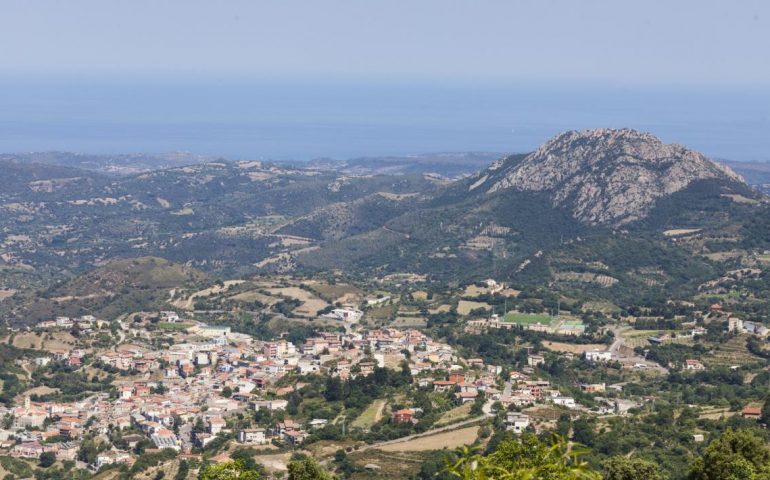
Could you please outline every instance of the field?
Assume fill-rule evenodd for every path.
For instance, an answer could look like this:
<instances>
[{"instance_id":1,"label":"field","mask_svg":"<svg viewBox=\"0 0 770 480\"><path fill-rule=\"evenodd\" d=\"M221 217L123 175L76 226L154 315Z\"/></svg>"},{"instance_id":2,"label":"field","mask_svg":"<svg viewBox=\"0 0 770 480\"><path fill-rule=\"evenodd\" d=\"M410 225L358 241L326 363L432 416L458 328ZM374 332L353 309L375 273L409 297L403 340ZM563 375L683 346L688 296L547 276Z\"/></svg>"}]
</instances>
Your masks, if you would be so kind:
<instances>
[{"instance_id":1,"label":"field","mask_svg":"<svg viewBox=\"0 0 770 480\"><path fill-rule=\"evenodd\" d=\"M726 342L720 345L714 350L713 354L703 358L703 363L709 366L726 366L741 365L753 363L764 363L763 359L750 353L746 347L747 335L737 335Z\"/></svg>"},{"instance_id":2,"label":"field","mask_svg":"<svg viewBox=\"0 0 770 480\"><path fill-rule=\"evenodd\" d=\"M181 323L163 322L159 322L157 325L158 328L162 330L181 331L191 326L191 324Z\"/></svg>"},{"instance_id":3,"label":"field","mask_svg":"<svg viewBox=\"0 0 770 480\"><path fill-rule=\"evenodd\" d=\"M700 231L702 229L671 229L663 232L664 236L671 237L685 235L696 233Z\"/></svg>"},{"instance_id":4,"label":"field","mask_svg":"<svg viewBox=\"0 0 770 480\"><path fill-rule=\"evenodd\" d=\"M427 323L425 317L397 317L390 325L394 327L411 327L416 328L425 327Z\"/></svg>"},{"instance_id":5,"label":"field","mask_svg":"<svg viewBox=\"0 0 770 480\"><path fill-rule=\"evenodd\" d=\"M341 283L332 285L324 282L314 281L309 281L304 284L318 294L318 296L327 301L332 302L348 303L359 304L365 293L360 289L351 285Z\"/></svg>"},{"instance_id":6,"label":"field","mask_svg":"<svg viewBox=\"0 0 770 480\"><path fill-rule=\"evenodd\" d=\"M46 333L39 335L31 332L14 334L12 345L19 348L31 348L39 350L51 351L58 350L69 350L75 345L76 341L74 337L69 332L63 331L59 331L52 333ZM2 341L8 343L8 337Z\"/></svg>"},{"instance_id":7,"label":"field","mask_svg":"<svg viewBox=\"0 0 770 480\"><path fill-rule=\"evenodd\" d=\"M268 290L271 294L294 298L302 302L302 304L294 310L294 313L301 316L310 317L315 317L318 311L321 310L329 305L326 301L299 287L285 287L283 288L272 288Z\"/></svg>"},{"instance_id":8,"label":"field","mask_svg":"<svg viewBox=\"0 0 770 480\"><path fill-rule=\"evenodd\" d=\"M351 426L366 429L370 428L371 426L382 418L382 414L385 408L386 401L383 399L377 399L362 412L362 414L353 422Z\"/></svg>"},{"instance_id":9,"label":"field","mask_svg":"<svg viewBox=\"0 0 770 480\"><path fill-rule=\"evenodd\" d=\"M257 301L265 305L270 306L278 302L280 300L278 298L266 295L256 291L246 291L229 297L229 299L234 301L247 303Z\"/></svg>"},{"instance_id":10,"label":"field","mask_svg":"<svg viewBox=\"0 0 770 480\"><path fill-rule=\"evenodd\" d=\"M228 290L232 286L234 286L244 282L243 280L228 280L221 285L215 285L209 288L204 289L191 294L187 299L180 299L173 302L172 303L175 307L188 310L192 310L196 299L199 298L204 298L213 295L219 294Z\"/></svg>"},{"instance_id":11,"label":"field","mask_svg":"<svg viewBox=\"0 0 770 480\"><path fill-rule=\"evenodd\" d=\"M472 407L472 403L464 403L464 404L450 410L444 413L435 424L436 427L453 423L468 416Z\"/></svg>"},{"instance_id":12,"label":"field","mask_svg":"<svg viewBox=\"0 0 770 480\"><path fill-rule=\"evenodd\" d=\"M505 316L503 321L507 323L515 323L521 325L530 325L538 323L545 325L551 325L553 319L551 316L542 314L532 314L510 313Z\"/></svg>"},{"instance_id":13,"label":"field","mask_svg":"<svg viewBox=\"0 0 770 480\"><path fill-rule=\"evenodd\" d=\"M620 308L608 301L591 301L583 303L582 311L598 311L602 312L606 314L610 314L620 312Z\"/></svg>"},{"instance_id":14,"label":"field","mask_svg":"<svg viewBox=\"0 0 770 480\"><path fill-rule=\"evenodd\" d=\"M424 461L424 456L419 452L387 452L376 450L368 450L364 452L353 452L350 456L357 466L362 467L366 465L376 466L376 468L367 469L353 474L351 480L390 480L396 478L416 478Z\"/></svg>"},{"instance_id":15,"label":"field","mask_svg":"<svg viewBox=\"0 0 770 480\"><path fill-rule=\"evenodd\" d=\"M387 452L412 451L410 452L448 449L452 449L466 445L472 444L477 438L479 426L472 426L464 428L440 433L424 437L417 438L403 442L395 443L382 446L379 450Z\"/></svg>"},{"instance_id":16,"label":"field","mask_svg":"<svg viewBox=\"0 0 770 480\"><path fill-rule=\"evenodd\" d=\"M473 310L481 308L487 309L491 309L491 305L484 302L478 302L462 300L458 302L457 312L461 315L467 315Z\"/></svg>"}]
</instances>

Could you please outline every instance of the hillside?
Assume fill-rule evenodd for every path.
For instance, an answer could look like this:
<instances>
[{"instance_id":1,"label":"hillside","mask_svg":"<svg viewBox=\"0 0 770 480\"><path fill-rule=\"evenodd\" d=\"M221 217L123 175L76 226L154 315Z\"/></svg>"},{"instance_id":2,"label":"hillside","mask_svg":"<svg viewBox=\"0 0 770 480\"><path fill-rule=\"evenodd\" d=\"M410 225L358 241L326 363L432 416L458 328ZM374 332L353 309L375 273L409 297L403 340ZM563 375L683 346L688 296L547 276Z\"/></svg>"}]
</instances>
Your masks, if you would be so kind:
<instances>
[{"instance_id":1,"label":"hillside","mask_svg":"<svg viewBox=\"0 0 770 480\"><path fill-rule=\"evenodd\" d=\"M352 270L369 269L377 272L412 271L445 279L493 276L524 284L532 282L546 283L592 296L617 298L665 291L689 291L726 268L741 264L741 258L749 254L742 245L766 248L768 244L767 224L755 221L768 213L766 200L746 185L738 175L698 153L677 145L666 145L651 135L629 130L600 130L564 133L551 140L531 154L505 157L477 174L449 185L423 204L387 222L382 228L325 244L321 249L298 256L299 264L314 269L341 267Z\"/></svg>"},{"instance_id":2,"label":"hillside","mask_svg":"<svg viewBox=\"0 0 770 480\"><path fill-rule=\"evenodd\" d=\"M351 174L328 167L304 168L258 162L211 162L116 177L68 167L10 162L12 174L0 180L0 265L8 274L0 282L0 288L47 287L119 258L157 256L229 278L261 271L304 272L340 270L359 276L417 273L438 281L463 281L493 277L521 284L548 284L579 295L606 297L654 295L663 291L688 292L729 270L750 265L770 244L770 208L765 197L748 187L737 174L698 153L678 145L666 145L652 135L629 130L598 129L560 134L532 153L504 157L474 175L451 182L424 173L391 175Z\"/></svg>"},{"instance_id":3,"label":"hillside","mask_svg":"<svg viewBox=\"0 0 770 480\"><path fill-rule=\"evenodd\" d=\"M166 306L172 289L194 286L206 280L206 275L198 270L155 257L138 257L140 258L116 260L78 276L61 282L42 292L37 293L33 298L21 295L8 305L10 309L9 316L12 323L29 323L52 318L59 315L76 316L87 314L97 315L106 318L113 318L128 312L160 309Z\"/></svg>"}]
</instances>

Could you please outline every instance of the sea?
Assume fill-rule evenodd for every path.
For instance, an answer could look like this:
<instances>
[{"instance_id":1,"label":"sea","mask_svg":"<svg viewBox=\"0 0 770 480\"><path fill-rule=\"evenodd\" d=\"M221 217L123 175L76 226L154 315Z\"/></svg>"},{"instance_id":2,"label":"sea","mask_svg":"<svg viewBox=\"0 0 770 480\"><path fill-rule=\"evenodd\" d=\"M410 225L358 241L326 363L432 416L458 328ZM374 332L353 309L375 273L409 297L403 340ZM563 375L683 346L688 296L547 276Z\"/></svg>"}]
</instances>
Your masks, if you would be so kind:
<instances>
[{"instance_id":1,"label":"sea","mask_svg":"<svg viewBox=\"0 0 770 480\"><path fill-rule=\"evenodd\" d=\"M601 127L631 127L658 135L663 141L684 144L715 158L743 161L770 161L770 88L600 85L551 82L451 81L432 79L271 78L188 75L26 75L0 75L0 153L67 151L97 154L186 152L230 158L293 161L447 152L528 152L558 132Z\"/></svg>"}]
</instances>

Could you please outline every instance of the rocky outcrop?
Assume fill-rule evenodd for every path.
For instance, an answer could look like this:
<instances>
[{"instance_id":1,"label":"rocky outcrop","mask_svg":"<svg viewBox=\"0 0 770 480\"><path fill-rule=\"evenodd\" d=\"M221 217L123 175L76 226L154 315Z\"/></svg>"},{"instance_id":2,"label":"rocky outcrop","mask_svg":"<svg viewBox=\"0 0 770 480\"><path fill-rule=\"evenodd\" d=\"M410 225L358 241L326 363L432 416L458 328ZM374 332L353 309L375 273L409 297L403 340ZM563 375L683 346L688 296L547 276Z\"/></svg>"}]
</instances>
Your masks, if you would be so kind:
<instances>
[{"instance_id":1,"label":"rocky outcrop","mask_svg":"<svg viewBox=\"0 0 770 480\"><path fill-rule=\"evenodd\" d=\"M512 188L523 191L548 192L554 206L568 208L579 221L591 225L621 225L644 218L654 206L658 199L683 189L696 180L715 179L742 182L741 178L731 170L710 160L699 153L676 144L665 144L653 135L630 129L597 129L584 131L569 131L551 139L521 161L498 163L488 170L480 173L473 187L483 189L490 194Z\"/></svg>"}]
</instances>

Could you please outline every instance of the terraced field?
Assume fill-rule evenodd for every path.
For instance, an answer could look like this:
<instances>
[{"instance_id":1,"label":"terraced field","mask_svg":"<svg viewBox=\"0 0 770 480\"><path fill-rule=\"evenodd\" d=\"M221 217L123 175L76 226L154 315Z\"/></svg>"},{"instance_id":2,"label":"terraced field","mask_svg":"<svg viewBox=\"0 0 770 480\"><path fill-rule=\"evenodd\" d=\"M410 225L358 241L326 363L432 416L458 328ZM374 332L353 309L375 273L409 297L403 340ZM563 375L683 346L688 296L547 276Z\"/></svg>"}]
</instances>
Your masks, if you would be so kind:
<instances>
[{"instance_id":1,"label":"terraced field","mask_svg":"<svg viewBox=\"0 0 770 480\"><path fill-rule=\"evenodd\" d=\"M707 366L726 366L741 365L760 362L765 362L762 358L756 356L749 352L746 346L748 335L739 335L729 340L723 344L711 355L704 358L703 361Z\"/></svg>"}]
</instances>

